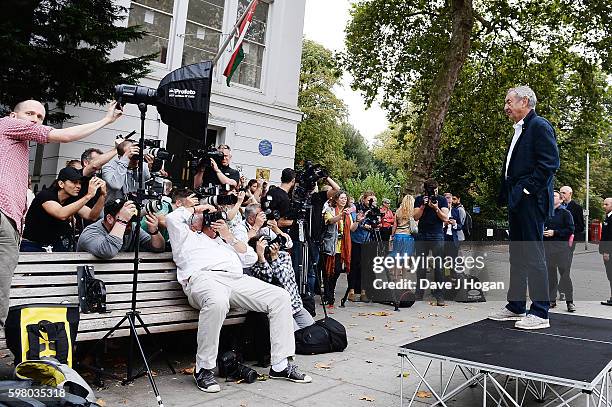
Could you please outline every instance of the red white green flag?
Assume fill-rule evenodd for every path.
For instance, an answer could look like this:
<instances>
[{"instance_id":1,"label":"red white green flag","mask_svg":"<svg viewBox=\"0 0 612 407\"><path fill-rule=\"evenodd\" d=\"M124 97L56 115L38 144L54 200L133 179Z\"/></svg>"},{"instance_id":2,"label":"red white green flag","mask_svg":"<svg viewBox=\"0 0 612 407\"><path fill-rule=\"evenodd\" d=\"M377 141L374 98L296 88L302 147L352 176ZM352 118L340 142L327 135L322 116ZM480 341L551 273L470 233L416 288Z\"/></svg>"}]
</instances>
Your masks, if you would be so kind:
<instances>
[{"instance_id":1,"label":"red white green flag","mask_svg":"<svg viewBox=\"0 0 612 407\"><path fill-rule=\"evenodd\" d=\"M226 80L227 86L230 86L231 79L238 67L245 57L245 55L242 46L245 36L250 26L257 6L260 0L255 0L252 4L240 26L238 35L239 37L235 44L231 58L223 74L227 78Z\"/></svg>"}]
</instances>

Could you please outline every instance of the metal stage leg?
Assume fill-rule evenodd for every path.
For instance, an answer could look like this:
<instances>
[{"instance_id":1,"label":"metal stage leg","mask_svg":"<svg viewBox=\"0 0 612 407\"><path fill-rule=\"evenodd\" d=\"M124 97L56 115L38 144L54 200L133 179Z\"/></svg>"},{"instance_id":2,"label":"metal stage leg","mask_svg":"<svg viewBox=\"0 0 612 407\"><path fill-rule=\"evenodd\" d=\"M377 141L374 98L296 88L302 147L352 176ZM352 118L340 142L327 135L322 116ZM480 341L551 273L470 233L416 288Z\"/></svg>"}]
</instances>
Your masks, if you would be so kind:
<instances>
[{"instance_id":1,"label":"metal stage leg","mask_svg":"<svg viewBox=\"0 0 612 407\"><path fill-rule=\"evenodd\" d=\"M422 376L418 373L417 373L421 378L421 379L416 388L415 391L412 396L408 406L410 407L412 404L418 392L420 387L424 381L423 377L426 376L431 365L432 361L430 361L425 371L423 376ZM411 365L416 369L416 368L412 363L408 357L406 357L406 358Z\"/></svg>"},{"instance_id":2,"label":"metal stage leg","mask_svg":"<svg viewBox=\"0 0 612 407\"><path fill-rule=\"evenodd\" d=\"M408 363L410 364L417 374L422 380L422 381L427 387L442 406L447 407L448 407L446 403L444 401L436 392L432 385L429 384L426 380L424 376L420 373L416 367L408 357L407 359ZM432 362L431 360L428 366L428 370ZM415 390L415 394L416 396L416 392ZM417 390L418 392L418 387Z\"/></svg>"},{"instance_id":3,"label":"metal stage leg","mask_svg":"<svg viewBox=\"0 0 612 407\"><path fill-rule=\"evenodd\" d=\"M404 356L402 355L400 355L401 360L400 375L400 407L403 407L403 398L404 400L403 393L403 386L404 366Z\"/></svg>"}]
</instances>

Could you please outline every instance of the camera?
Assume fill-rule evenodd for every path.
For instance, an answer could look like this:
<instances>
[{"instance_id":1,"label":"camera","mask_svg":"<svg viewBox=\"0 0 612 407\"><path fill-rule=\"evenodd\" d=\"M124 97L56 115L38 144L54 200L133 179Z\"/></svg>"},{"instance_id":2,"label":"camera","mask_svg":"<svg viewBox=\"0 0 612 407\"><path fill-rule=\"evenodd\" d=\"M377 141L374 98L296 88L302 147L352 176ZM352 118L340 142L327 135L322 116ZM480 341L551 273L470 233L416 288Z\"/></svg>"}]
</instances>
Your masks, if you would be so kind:
<instances>
[{"instance_id":1,"label":"camera","mask_svg":"<svg viewBox=\"0 0 612 407\"><path fill-rule=\"evenodd\" d=\"M279 211L277 210L276 210L267 209L262 212L266 215L266 219L269 220L274 220L278 221L279 220L281 216Z\"/></svg>"},{"instance_id":2,"label":"camera","mask_svg":"<svg viewBox=\"0 0 612 407\"><path fill-rule=\"evenodd\" d=\"M217 364L220 376L232 380L242 380L248 383L252 383L256 381L259 374L253 369L240 363L240 357L233 351L227 351L219 356L218 359Z\"/></svg>"},{"instance_id":3,"label":"camera","mask_svg":"<svg viewBox=\"0 0 612 407\"><path fill-rule=\"evenodd\" d=\"M172 161L174 158L174 154L170 153L164 148L158 147L153 148L145 149L145 155L149 154L153 156L155 160L168 161Z\"/></svg>"},{"instance_id":4,"label":"camera","mask_svg":"<svg viewBox=\"0 0 612 407\"><path fill-rule=\"evenodd\" d=\"M382 218L382 214L380 210L374 203L372 197L369 201L369 209L365 213L364 224L368 224L373 227L377 227L380 223Z\"/></svg>"},{"instance_id":5,"label":"camera","mask_svg":"<svg viewBox=\"0 0 612 407\"><path fill-rule=\"evenodd\" d=\"M185 156L186 160L190 162L190 166L194 169L201 166L206 167L210 167L211 165L210 159L213 159L219 167L224 157L223 152L218 151L216 148L212 147L208 150L202 149L196 149L186 150Z\"/></svg>"},{"instance_id":6,"label":"camera","mask_svg":"<svg viewBox=\"0 0 612 407\"><path fill-rule=\"evenodd\" d=\"M256 251L256 245L260 239L266 242L267 244L264 250L264 255L267 261L271 261L270 254L271 256L271 250L270 246L276 243L279 245L279 250L286 250L288 241L286 237L282 235L278 235L273 239L269 236L263 235L265 236L256 236L250 239L247 243Z\"/></svg>"},{"instance_id":7,"label":"camera","mask_svg":"<svg viewBox=\"0 0 612 407\"><path fill-rule=\"evenodd\" d=\"M435 189L430 186L425 186L424 191L424 203L427 204L431 201L432 202L436 202L437 204L437 195L435 191Z\"/></svg>"},{"instance_id":8,"label":"camera","mask_svg":"<svg viewBox=\"0 0 612 407\"><path fill-rule=\"evenodd\" d=\"M199 199L201 204L209 204L214 206L225 205L233 205L237 203L238 199L236 195L231 194L227 194L228 189L229 191L229 186L225 185L215 185L217 186L202 187L204 186L199 187L194 190L195 195Z\"/></svg>"},{"instance_id":9,"label":"camera","mask_svg":"<svg viewBox=\"0 0 612 407\"><path fill-rule=\"evenodd\" d=\"M226 221L227 220L227 216L226 212L222 211L217 211L215 212L204 212L203 215L203 226L209 226L213 223L217 221L222 220Z\"/></svg>"}]
</instances>

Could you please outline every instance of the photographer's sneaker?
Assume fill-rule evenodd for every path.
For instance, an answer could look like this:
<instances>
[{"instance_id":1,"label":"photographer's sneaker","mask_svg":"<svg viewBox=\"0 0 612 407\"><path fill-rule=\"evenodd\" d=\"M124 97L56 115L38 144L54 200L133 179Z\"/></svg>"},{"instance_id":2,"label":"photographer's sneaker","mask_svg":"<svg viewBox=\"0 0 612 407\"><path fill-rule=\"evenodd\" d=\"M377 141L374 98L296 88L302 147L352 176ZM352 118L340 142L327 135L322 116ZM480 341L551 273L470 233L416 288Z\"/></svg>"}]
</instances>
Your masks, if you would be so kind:
<instances>
[{"instance_id":1,"label":"photographer's sneaker","mask_svg":"<svg viewBox=\"0 0 612 407\"><path fill-rule=\"evenodd\" d=\"M527 316L519 321L515 322L515 328L528 330L532 330L548 328L550 327L549 319L540 318L532 314L527 314Z\"/></svg>"},{"instance_id":2,"label":"photographer's sneaker","mask_svg":"<svg viewBox=\"0 0 612 407\"><path fill-rule=\"evenodd\" d=\"M309 383L313 380L311 377L298 371L297 365L289 364L283 371L279 372L274 371L271 367L269 375L270 379L283 379L298 383Z\"/></svg>"},{"instance_id":3,"label":"photographer's sneaker","mask_svg":"<svg viewBox=\"0 0 612 407\"><path fill-rule=\"evenodd\" d=\"M519 321L524 318L525 318L526 314L525 313L519 314L512 312L505 307L500 310L493 313L488 316L488 319L499 321Z\"/></svg>"},{"instance_id":4,"label":"photographer's sneaker","mask_svg":"<svg viewBox=\"0 0 612 407\"><path fill-rule=\"evenodd\" d=\"M194 372L193 376L197 386L200 390L209 393L215 393L221 390L219 385L215 379L213 370L201 369L196 373L194 367Z\"/></svg>"}]
</instances>

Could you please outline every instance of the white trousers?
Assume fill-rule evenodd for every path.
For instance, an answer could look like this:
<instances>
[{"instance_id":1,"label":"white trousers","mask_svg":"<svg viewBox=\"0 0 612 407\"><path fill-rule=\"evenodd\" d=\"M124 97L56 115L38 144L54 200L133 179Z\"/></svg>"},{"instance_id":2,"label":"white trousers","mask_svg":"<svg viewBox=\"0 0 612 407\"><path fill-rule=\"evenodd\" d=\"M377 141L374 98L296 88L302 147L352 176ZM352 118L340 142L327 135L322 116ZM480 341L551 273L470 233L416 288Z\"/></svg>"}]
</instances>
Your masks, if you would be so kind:
<instances>
[{"instance_id":1,"label":"white trousers","mask_svg":"<svg viewBox=\"0 0 612 407\"><path fill-rule=\"evenodd\" d=\"M295 355L295 347L291 301L289 293L283 289L264 282L255 278L242 274L213 271L199 273L192 276L184 290L191 305L195 308L200 310L197 337L198 346L196 360L196 372L200 369L215 369L220 333L224 321L230 308L239 308L268 314L270 328L271 360L273 365Z\"/></svg>"}]
</instances>

